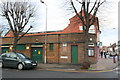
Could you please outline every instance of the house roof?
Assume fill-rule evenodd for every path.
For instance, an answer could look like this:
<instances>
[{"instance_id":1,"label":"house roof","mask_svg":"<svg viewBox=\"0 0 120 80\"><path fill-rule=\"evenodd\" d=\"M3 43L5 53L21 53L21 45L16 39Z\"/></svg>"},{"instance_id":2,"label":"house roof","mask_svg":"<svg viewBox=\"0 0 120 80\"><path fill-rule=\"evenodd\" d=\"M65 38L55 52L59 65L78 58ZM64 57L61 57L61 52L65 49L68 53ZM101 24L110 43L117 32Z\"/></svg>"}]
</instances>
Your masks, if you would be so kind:
<instances>
[{"instance_id":1,"label":"house roof","mask_svg":"<svg viewBox=\"0 0 120 80\"><path fill-rule=\"evenodd\" d=\"M13 37L13 33L12 30L9 30L5 35L5 37Z\"/></svg>"},{"instance_id":2,"label":"house roof","mask_svg":"<svg viewBox=\"0 0 120 80\"><path fill-rule=\"evenodd\" d=\"M83 30L81 30L79 26L82 26L81 20L78 18L78 16L76 15L72 17L71 19L68 20L70 21L70 24L68 24L68 26L64 29L60 31L53 31L53 32L38 32L38 33L27 33L25 36L34 36L34 35L45 35L45 34L64 34L64 33L80 33L83 32ZM13 32L11 30L5 35L5 37L13 37ZM96 30L100 29L98 27L99 27L99 24L98 24L98 18L97 18L97 23L95 22L95 24L94 25L96 25ZM92 16L92 15L89 15ZM79 13L80 14L80 13ZM83 14L82 15L83 15ZM96 24L97 24L97 25Z\"/></svg>"}]
</instances>

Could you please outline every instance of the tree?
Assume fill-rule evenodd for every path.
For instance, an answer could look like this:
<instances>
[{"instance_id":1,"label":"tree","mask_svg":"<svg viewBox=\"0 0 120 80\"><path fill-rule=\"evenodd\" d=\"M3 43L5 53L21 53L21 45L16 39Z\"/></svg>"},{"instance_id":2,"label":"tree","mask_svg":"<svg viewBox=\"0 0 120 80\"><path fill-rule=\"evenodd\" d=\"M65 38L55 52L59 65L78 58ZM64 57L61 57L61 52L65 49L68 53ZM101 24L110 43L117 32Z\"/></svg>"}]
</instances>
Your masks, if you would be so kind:
<instances>
[{"instance_id":1,"label":"tree","mask_svg":"<svg viewBox=\"0 0 120 80\"><path fill-rule=\"evenodd\" d=\"M81 9L79 10L80 12L79 14L77 9L78 8L76 8L74 3L73 0L70 0L70 2L75 13L81 21L83 26L83 30L85 41L84 56L84 62L82 68L85 69L89 68L90 67L90 63L88 57L88 45L90 41L89 40L88 35L89 37L89 31L88 33L90 26L91 28L91 24L92 26L96 21L97 17L96 16L98 9L105 1L105 0L104 1L98 0L93 0L95 1L91 0L76 0L78 3L80 7L81 5ZM92 1L94 2L91 2Z\"/></svg>"},{"instance_id":2,"label":"tree","mask_svg":"<svg viewBox=\"0 0 120 80\"><path fill-rule=\"evenodd\" d=\"M2 35L3 31L0 29L0 38Z\"/></svg>"},{"instance_id":3,"label":"tree","mask_svg":"<svg viewBox=\"0 0 120 80\"><path fill-rule=\"evenodd\" d=\"M12 32L13 32L14 38L13 48L13 52L16 52L16 46L19 40L23 37L24 37L25 34L29 32L32 27L31 25L24 33L23 31L25 30L26 26L30 20L30 18L34 16L34 9L36 8L29 3L24 1L25 2L11 2L5 1L7 2L2 2L1 11L2 14L1 15L6 18L7 21Z\"/></svg>"}]
</instances>

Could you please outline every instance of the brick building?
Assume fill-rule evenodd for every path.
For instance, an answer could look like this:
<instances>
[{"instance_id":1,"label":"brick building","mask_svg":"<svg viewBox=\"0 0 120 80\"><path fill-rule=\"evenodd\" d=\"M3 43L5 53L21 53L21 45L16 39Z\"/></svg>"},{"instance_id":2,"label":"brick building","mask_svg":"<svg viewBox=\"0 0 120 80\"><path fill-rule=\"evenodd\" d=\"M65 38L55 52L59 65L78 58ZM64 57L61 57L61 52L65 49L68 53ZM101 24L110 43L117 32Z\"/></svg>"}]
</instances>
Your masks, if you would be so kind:
<instances>
[{"instance_id":1,"label":"brick building","mask_svg":"<svg viewBox=\"0 0 120 80\"><path fill-rule=\"evenodd\" d=\"M45 46L45 34L46 36L46 56L47 63L56 63L73 64L79 64L83 62L84 56L84 46L85 40L82 28L82 24L78 17L76 15L70 19L70 24L64 29L60 31L56 31L44 33L44 32L33 33L29 33L27 34L18 42L17 47L17 52L23 53L32 58L38 61L39 62L44 62ZM97 52L98 48L97 43L98 39L99 29L98 18L96 18L95 24L91 26L89 32L89 38L91 42L89 45L88 53L89 57L89 59L92 63L96 63L97 61ZM13 35L11 31L9 31L2 39L2 53L12 51L13 37Z\"/></svg>"}]
</instances>

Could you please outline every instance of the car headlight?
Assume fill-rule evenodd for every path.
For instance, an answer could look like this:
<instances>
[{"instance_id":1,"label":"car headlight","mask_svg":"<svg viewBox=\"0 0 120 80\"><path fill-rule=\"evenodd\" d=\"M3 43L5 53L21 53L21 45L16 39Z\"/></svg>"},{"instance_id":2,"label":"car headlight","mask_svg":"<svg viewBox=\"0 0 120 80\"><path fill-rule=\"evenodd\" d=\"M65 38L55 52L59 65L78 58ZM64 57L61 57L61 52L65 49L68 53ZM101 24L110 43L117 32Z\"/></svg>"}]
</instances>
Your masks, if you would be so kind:
<instances>
[{"instance_id":1,"label":"car headlight","mask_svg":"<svg viewBox=\"0 0 120 80\"><path fill-rule=\"evenodd\" d=\"M32 63L29 61L25 61L25 63Z\"/></svg>"}]
</instances>

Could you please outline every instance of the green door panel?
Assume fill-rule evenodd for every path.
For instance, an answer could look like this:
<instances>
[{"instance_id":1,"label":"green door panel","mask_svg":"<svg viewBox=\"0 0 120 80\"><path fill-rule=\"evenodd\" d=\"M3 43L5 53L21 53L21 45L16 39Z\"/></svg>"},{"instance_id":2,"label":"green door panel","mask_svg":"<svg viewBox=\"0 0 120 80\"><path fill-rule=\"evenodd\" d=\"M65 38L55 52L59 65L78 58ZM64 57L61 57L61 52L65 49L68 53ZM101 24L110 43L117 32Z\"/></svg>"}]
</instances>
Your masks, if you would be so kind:
<instances>
[{"instance_id":1,"label":"green door panel","mask_svg":"<svg viewBox=\"0 0 120 80\"><path fill-rule=\"evenodd\" d=\"M9 50L9 48L7 47L3 47L2 49L2 53L7 53Z\"/></svg>"},{"instance_id":2,"label":"green door panel","mask_svg":"<svg viewBox=\"0 0 120 80\"><path fill-rule=\"evenodd\" d=\"M78 64L78 46L71 46L71 50L72 56L71 55L72 61L72 63L76 64L77 62Z\"/></svg>"},{"instance_id":3,"label":"green door panel","mask_svg":"<svg viewBox=\"0 0 120 80\"><path fill-rule=\"evenodd\" d=\"M26 49L26 45L24 44L19 44L16 46L16 50L18 50L25 51Z\"/></svg>"},{"instance_id":4,"label":"green door panel","mask_svg":"<svg viewBox=\"0 0 120 80\"><path fill-rule=\"evenodd\" d=\"M38 61L38 62L42 62L42 48L32 48L32 59Z\"/></svg>"}]
</instances>

